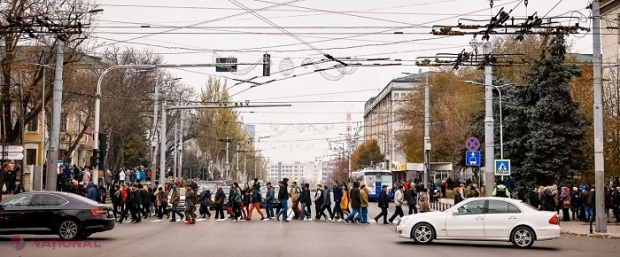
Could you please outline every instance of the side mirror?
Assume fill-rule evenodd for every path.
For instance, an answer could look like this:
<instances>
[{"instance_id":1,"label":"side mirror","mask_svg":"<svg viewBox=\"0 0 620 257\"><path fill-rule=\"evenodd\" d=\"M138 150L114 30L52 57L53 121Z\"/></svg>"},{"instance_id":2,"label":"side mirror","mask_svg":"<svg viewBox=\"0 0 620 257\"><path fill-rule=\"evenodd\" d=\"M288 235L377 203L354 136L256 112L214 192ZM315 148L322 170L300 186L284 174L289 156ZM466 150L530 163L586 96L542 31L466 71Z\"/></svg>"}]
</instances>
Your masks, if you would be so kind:
<instances>
[{"instance_id":1,"label":"side mirror","mask_svg":"<svg viewBox=\"0 0 620 257\"><path fill-rule=\"evenodd\" d=\"M453 211L452 214L454 216L459 215L459 210L457 209Z\"/></svg>"}]
</instances>

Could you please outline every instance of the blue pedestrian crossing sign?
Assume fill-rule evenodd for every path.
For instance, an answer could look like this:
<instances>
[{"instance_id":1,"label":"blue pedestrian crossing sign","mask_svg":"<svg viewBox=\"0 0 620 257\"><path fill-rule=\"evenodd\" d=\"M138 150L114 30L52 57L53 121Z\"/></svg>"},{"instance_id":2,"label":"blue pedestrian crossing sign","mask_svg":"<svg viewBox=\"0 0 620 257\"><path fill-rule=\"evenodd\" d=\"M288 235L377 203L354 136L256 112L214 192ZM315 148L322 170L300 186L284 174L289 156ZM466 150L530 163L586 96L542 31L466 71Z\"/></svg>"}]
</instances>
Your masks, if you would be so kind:
<instances>
[{"instance_id":1,"label":"blue pedestrian crossing sign","mask_svg":"<svg viewBox=\"0 0 620 257\"><path fill-rule=\"evenodd\" d=\"M511 168L509 159L498 159L494 160L494 168L495 166L494 172L495 176L509 176L511 175L511 171L510 168Z\"/></svg>"},{"instance_id":2,"label":"blue pedestrian crossing sign","mask_svg":"<svg viewBox=\"0 0 620 257\"><path fill-rule=\"evenodd\" d=\"M466 151L466 152L465 158L466 166L480 166L481 164L480 151Z\"/></svg>"}]
</instances>

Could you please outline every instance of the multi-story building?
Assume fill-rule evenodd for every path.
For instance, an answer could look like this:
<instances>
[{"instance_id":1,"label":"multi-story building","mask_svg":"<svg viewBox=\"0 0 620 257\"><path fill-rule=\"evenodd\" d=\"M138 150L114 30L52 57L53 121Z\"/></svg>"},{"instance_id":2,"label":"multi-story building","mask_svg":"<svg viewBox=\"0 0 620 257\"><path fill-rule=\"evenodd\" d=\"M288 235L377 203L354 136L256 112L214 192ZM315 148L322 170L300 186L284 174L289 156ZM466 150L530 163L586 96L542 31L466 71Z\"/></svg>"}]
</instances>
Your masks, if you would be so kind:
<instances>
[{"instance_id":1,"label":"multi-story building","mask_svg":"<svg viewBox=\"0 0 620 257\"><path fill-rule=\"evenodd\" d=\"M390 162L390 166L397 170L405 170L406 158L405 154L399 150L395 141L395 134L406 128L404 124L397 119L396 115L401 102L406 99L406 95L412 92L412 91L425 77L427 75L420 70L418 74L413 74L391 80L379 93L378 95L371 98L366 102L364 109L364 140L373 139L377 140L382 153L385 154L386 161Z\"/></svg>"},{"instance_id":2,"label":"multi-story building","mask_svg":"<svg viewBox=\"0 0 620 257\"><path fill-rule=\"evenodd\" d=\"M320 171L317 165L313 162L308 162L304 163L300 162L290 162L286 163L282 162L272 163L269 166L269 171L267 175L267 181L274 182L280 181L284 178L289 178L289 183L294 181L299 183L302 182L313 184L319 182L318 179Z\"/></svg>"}]
</instances>

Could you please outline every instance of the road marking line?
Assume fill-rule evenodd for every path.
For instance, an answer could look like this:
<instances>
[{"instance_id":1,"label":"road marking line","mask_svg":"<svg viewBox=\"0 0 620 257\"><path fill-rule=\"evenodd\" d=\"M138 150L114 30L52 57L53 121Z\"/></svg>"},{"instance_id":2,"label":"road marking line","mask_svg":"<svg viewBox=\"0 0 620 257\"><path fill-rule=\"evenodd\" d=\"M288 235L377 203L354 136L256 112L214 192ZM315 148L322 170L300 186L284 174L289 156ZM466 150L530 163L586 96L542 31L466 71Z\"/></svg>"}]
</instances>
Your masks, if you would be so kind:
<instances>
[{"instance_id":1,"label":"road marking line","mask_svg":"<svg viewBox=\"0 0 620 257\"><path fill-rule=\"evenodd\" d=\"M195 220L200 222L201 221L205 221L207 219L201 219L203 218Z\"/></svg>"},{"instance_id":2,"label":"road marking line","mask_svg":"<svg viewBox=\"0 0 620 257\"><path fill-rule=\"evenodd\" d=\"M152 222L160 222L164 220L158 220L160 219L151 221Z\"/></svg>"}]
</instances>

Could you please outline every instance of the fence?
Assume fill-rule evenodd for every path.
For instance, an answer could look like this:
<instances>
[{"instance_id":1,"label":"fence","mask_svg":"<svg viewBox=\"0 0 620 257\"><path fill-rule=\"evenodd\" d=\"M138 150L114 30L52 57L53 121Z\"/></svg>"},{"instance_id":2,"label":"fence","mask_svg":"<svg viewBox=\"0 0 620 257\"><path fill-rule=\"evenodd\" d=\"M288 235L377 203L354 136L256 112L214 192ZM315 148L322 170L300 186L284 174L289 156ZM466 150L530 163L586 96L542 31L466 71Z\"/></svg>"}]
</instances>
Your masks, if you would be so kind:
<instances>
[{"instance_id":1,"label":"fence","mask_svg":"<svg viewBox=\"0 0 620 257\"><path fill-rule=\"evenodd\" d=\"M433 210L439 211L443 211L447 209L448 209L453 206L453 204L440 201L430 202L430 209Z\"/></svg>"}]
</instances>

